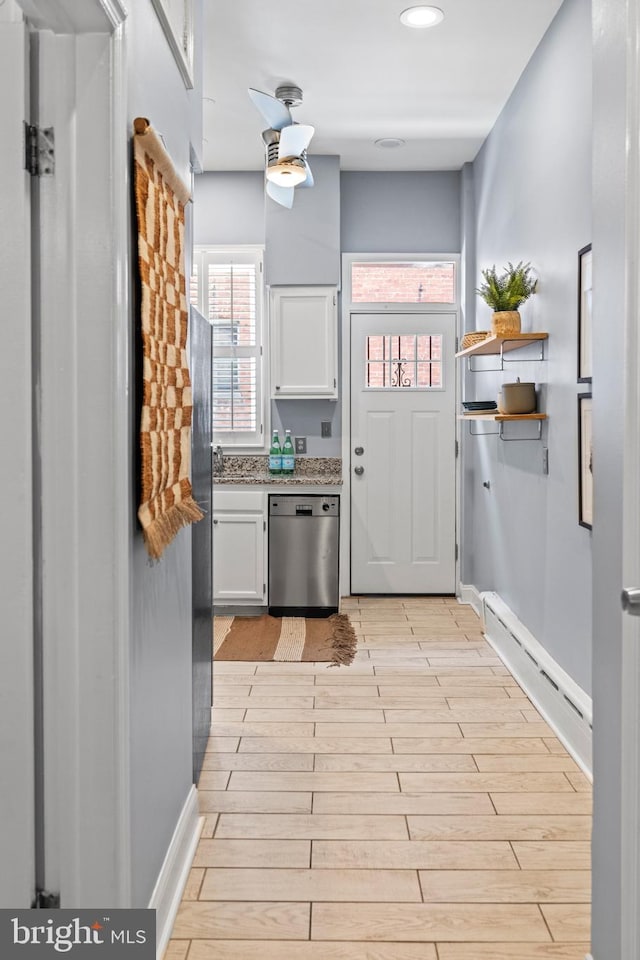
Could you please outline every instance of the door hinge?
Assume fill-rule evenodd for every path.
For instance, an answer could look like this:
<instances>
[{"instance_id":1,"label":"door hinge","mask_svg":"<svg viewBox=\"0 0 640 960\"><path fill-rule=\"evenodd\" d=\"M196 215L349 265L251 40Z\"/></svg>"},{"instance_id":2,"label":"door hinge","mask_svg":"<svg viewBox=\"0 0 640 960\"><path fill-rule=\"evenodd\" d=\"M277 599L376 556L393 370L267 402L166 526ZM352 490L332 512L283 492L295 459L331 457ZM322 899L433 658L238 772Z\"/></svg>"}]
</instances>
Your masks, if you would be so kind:
<instances>
[{"instance_id":1,"label":"door hinge","mask_svg":"<svg viewBox=\"0 0 640 960\"><path fill-rule=\"evenodd\" d=\"M60 894L47 891L41 889L37 889L33 907L37 909L56 909L60 908Z\"/></svg>"},{"instance_id":2,"label":"door hinge","mask_svg":"<svg viewBox=\"0 0 640 960\"><path fill-rule=\"evenodd\" d=\"M459 349L459 339L456 335L455 342L455 352L457 353Z\"/></svg>"},{"instance_id":3,"label":"door hinge","mask_svg":"<svg viewBox=\"0 0 640 960\"><path fill-rule=\"evenodd\" d=\"M31 176L52 176L55 171L55 148L54 127L41 128L36 125L24 122L25 134L25 168Z\"/></svg>"},{"instance_id":4,"label":"door hinge","mask_svg":"<svg viewBox=\"0 0 640 960\"><path fill-rule=\"evenodd\" d=\"M457 561L459 557L459 547L457 543L455 545L455 560Z\"/></svg>"},{"instance_id":5,"label":"door hinge","mask_svg":"<svg viewBox=\"0 0 640 960\"><path fill-rule=\"evenodd\" d=\"M333 296L333 305L336 306L337 304L337 296L335 293Z\"/></svg>"},{"instance_id":6,"label":"door hinge","mask_svg":"<svg viewBox=\"0 0 640 960\"><path fill-rule=\"evenodd\" d=\"M266 531L267 527L266 520L264 520L263 523L263 531L267 532Z\"/></svg>"},{"instance_id":7,"label":"door hinge","mask_svg":"<svg viewBox=\"0 0 640 960\"><path fill-rule=\"evenodd\" d=\"M263 583L263 597L266 593L266 583Z\"/></svg>"},{"instance_id":8,"label":"door hinge","mask_svg":"<svg viewBox=\"0 0 640 960\"><path fill-rule=\"evenodd\" d=\"M459 454L459 442L456 438L455 445L455 457L458 458Z\"/></svg>"}]
</instances>

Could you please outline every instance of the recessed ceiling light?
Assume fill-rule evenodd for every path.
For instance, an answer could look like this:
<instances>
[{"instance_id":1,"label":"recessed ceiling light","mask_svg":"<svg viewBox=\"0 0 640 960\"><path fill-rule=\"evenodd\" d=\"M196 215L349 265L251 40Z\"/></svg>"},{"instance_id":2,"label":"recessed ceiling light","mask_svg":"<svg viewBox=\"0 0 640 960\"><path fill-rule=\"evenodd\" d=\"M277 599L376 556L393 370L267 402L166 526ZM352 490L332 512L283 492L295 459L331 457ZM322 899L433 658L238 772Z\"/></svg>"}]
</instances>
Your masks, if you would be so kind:
<instances>
[{"instance_id":1,"label":"recessed ceiling light","mask_svg":"<svg viewBox=\"0 0 640 960\"><path fill-rule=\"evenodd\" d=\"M444 13L439 7L421 5L411 7L404 10L400 15L400 19L403 24L410 27L419 29L431 27L440 23L444 18Z\"/></svg>"},{"instance_id":2,"label":"recessed ceiling light","mask_svg":"<svg viewBox=\"0 0 640 960\"><path fill-rule=\"evenodd\" d=\"M375 145L381 148L391 149L396 148L403 146L405 143L404 139L390 137L388 138L382 138L374 141Z\"/></svg>"}]
</instances>

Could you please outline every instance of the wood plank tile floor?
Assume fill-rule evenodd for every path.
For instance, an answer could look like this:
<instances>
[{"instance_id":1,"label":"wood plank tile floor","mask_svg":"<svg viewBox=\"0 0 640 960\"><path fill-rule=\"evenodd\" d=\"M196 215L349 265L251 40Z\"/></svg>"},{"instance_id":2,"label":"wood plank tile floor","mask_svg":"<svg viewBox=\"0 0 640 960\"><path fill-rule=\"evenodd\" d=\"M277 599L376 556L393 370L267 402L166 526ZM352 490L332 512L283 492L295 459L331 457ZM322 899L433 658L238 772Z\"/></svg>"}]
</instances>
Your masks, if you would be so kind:
<instances>
[{"instance_id":1,"label":"wood plank tile floor","mask_svg":"<svg viewBox=\"0 0 640 960\"><path fill-rule=\"evenodd\" d=\"M164 960L553 960L583 960L589 951L591 790L587 780L482 636L482 625L473 611L452 598L347 598L343 602L360 640L353 665L219 662L214 666L213 729L198 790L205 825Z\"/></svg>"}]
</instances>

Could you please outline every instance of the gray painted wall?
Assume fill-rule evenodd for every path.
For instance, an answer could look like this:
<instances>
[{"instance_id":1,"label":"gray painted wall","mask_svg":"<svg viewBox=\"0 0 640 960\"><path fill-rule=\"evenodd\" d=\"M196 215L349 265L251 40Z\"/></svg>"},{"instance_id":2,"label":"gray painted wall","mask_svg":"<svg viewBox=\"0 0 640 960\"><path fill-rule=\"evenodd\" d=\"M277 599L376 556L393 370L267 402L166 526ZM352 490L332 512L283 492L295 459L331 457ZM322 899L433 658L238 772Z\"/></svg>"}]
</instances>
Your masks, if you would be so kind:
<instances>
[{"instance_id":1,"label":"gray painted wall","mask_svg":"<svg viewBox=\"0 0 640 960\"><path fill-rule=\"evenodd\" d=\"M342 172L341 177L341 248L343 252L376 252L399 253L411 252L440 253L455 253L460 251L460 172Z\"/></svg>"},{"instance_id":2,"label":"gray painted wall","mask_svg":"<svg viewBox=\"0 0 640 960\"><path fill-rule=\"evenodd\" d=\"M394 173L344 172L340 175L339 191L340 227L339 252L458 252L461 248L461 208L460 193L461 175L456 172L402 172ZM195 177L194 242L198 244L272 244L272 232L266 228L263 173L256 172L209 172ZM292 211L282 211L281 225L289 226L286 217L301 207L299 200L314 194L314 190L299 191ZM328 158L312 157L314 174L321 187L324 167L321 161ZM338 280L304 280L301 273L291 283L330 283ZM269 202L267 209L276 205Z\"/></svg>"},{"instance_id":3,"label":"gray painted wall","mask_svg":"<svg viewBox=\"0 0 640 960\"><path fill-rule=\"evenodd\" d=\"M192 784L191 621L191 529L182 531L157 563L149 561L138 526L131 532L132 606L130 698L131 724L131 778L132 906L147 906L182 809ZM129 70L129 121L139 115L147 116L161 135L178 171L189 183L190 131L190 103L201 91L187 92L160 27L150 0L139 0L130 6L128 54ZM132 450L137 441L138 406L132 402L131 427ZM132 499L138 501L138 481L132 476ZM131 329L138 350L139 332Z\"/></svg>"},{"instance_id":4,"label":"gray painted wall","mask_svg":"<svg viewBox=\"0 0 640 960\"><path fill-rule=\"evenodd\" d=\"M329 400L281 400L271 402L271 429L277 428L282 441L285 429L290 429L293 437L300 436L307 436L307 455L317 457L341 457L341 403ZM326 439L321 436L321 421L331 422L332 437Z\"/></svg>"},{"instance_id":5,"label":"gray painted wall","mask_svg":"<svg viewBox=\"0 0 640 960\"><path fill-rule=\"evenodd\" d=\"M593 666L594 728L594 795L592 953L595 960L631 960L631 954L622 951L620 920L622 863L629 840L621 834L621 734L623 675L622 615L619 600L622 582L623 495L625 340L625 297L628 208L625 195L626 111L637 107L629 101L626 73L630 48L627 16L628 4L594 0L594 206L593 211L594 241L594 462L596 466L594 516ZM637 230L637 210L630 215ZM634 278L637 267L630 265Z\"/></svg>"},{"instance_id":6,"label":"gray painted wall","mask_svg":"<svg viewBox=\"0 0 640 960\"><path fill-rule=\"evenodd\" d=\"M340 280L340 183L339 156L312 156L311 161L315 183L313 188L296 190L294 206L289 210L269 200L265 206L266 222L265 280L268 285L338 285Z\"/></svg>"},{"instance_id":7,"label":"gray painted wall","mask_svg":"<svg viewBox=\"0 0 640 960\"><path fill-rule=\"evenodd\" d=\"M194 244L199 245L242 245L246 244L263 245L265 241L265 209L264 176L261 171L245 172L207 172L195 177L194 229Z\"/></svg>"},{"instance_id":8,"label":"gray painted wall","mask_svg":"<svg viewBox=\"0 0 640 960\"><path fill-rule=\"evenodd\" d=\"M496 590L556 660L589 693L591 689L591 532L578 525L577 395L586 388L576 383L577 251L591 240L591 25L589 0L565 0L474 164L477 258L477 280L480 268L524 260L531 261L539 278L539 292L522 309L523 330L549 331L548 363L516 363L503 373L466 376L467 397L494 398L501 383L519 378L540 384L541 409L550 415L542 443L504 443L496 437L478 438L465 434L465 515L470 518L463 547L463 580L483 589ZM476 325L479 330L490 326L490 309L478 299ZM549 476L543 474L543 446L549 448ZM483 488L483 481L491 482L490 492Z\"/></svg>"}]
</instances>

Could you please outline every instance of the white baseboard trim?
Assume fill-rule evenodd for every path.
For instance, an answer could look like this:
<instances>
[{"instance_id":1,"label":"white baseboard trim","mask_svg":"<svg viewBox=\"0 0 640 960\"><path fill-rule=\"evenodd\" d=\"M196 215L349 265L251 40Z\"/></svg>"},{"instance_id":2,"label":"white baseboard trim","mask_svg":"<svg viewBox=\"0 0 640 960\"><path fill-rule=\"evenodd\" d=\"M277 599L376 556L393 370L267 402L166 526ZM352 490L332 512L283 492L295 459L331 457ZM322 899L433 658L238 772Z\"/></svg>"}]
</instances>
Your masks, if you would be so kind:
<instances>
[{"instance_id":1,"label":"white baseboard trim","mask_svg":"<svg viewBox=\"0 0 640 960\"><path fill-rule=\"evenodd\" d=\"M483 616L483 607L481 594L474 585L467 585L460 583L458 586L457 597L460 603L471 605L475 612L481 617Z\"/></svg>"},{"instance_id":2,"label":"white baseboard trim","mask_svg":"<svg viewBox=\"0 0 640 960\"><path fill-rule=\"evenodd\" d=\"M495 592L481 593L484 611L485 637L523 688L540 713L587 776L592 779L592 700L558 664Z\"/></svg>"},{"instance_id":3,"label":"white baseboard trim","mask_svg":"<svg viewBox=\"0 0 640 960\"><path fill-rule=\"evenodd\" d=\"M204 821L199 815L197 789L192 785L180 815L148 906L156 911L156 960L161 960L168 944L175 919L194 856Z\"/></svg>"}]
</instances>

